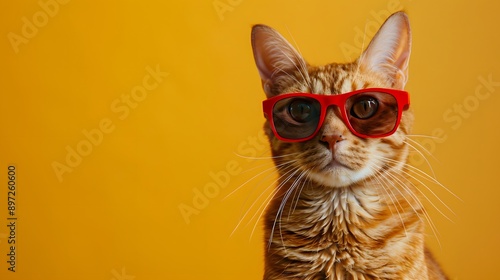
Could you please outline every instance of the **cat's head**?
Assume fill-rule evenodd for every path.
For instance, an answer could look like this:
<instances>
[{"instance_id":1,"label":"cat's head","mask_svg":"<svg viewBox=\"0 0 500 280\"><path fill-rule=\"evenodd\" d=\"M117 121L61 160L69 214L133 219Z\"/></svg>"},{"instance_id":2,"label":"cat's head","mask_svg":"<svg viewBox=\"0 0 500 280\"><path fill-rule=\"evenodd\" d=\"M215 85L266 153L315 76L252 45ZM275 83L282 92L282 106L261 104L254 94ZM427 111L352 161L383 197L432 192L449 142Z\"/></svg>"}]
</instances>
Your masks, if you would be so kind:
<instances>
[{"instance_id":1,"label":"cat's head","mask_svg":"<svg viewBox=\"0 0 500 280\"><path fill-rule=\"evenodd\" d=\"M351 63L341 64L334 63L318 67L309 65L288 41L273 29L264 25L255 25L252 30L252 45L255 60L267 99L292 93L307 93L319 95L338 95L368 88L383 88L403 90L408 78L408 66L411 44L411 36L408 18L404 12L398 12L389 17L357 60ZM284 136L279 139L272 128L271 121L273 117L268 114L265 129L269 137L272 151L276 163L282 174L296 172L324 186L331 187L345 187L370 179L395 168L401 168L406 160L408 149L405 139L411 127L413 118L411 111L398 109L402 112L399 125L392 134L381 137L363 137L363 133L355 133L365 127L354 129L346 123L345 119L354 116L342 117L342 110L336 106L329 106L325 114L323 123L317 126L316 133L311 135L304 141L289 141L288 137L297 137L294 133L306 135L311 133L300 129L287 135L286 127L279 128ZM358 115L369 114L383 106L384 100L370 100L365 97L351 102L346 114L355 115L358 109ZM307 117L310 113L321 109L311 108L310 104L295 104L283 102L278 109L283 118ZM383 113L373 117L383 119ZM277 119L273 123L275 127L279 126Z\"/></svg>"}]
</instances>

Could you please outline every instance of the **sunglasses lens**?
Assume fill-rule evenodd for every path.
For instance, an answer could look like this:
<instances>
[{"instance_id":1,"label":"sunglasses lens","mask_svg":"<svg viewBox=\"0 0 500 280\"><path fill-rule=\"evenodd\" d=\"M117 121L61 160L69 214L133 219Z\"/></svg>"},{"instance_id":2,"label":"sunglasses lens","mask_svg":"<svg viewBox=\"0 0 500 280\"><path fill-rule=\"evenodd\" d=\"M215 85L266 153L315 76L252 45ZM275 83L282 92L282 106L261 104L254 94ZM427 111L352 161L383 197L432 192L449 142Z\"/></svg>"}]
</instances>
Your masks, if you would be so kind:
<instances>
[{"instance_id":1,"label":"sunglasses lens","mask_svg":"<svg viewBox=\"0 0 500 280\"><path fill-rule=\"evenodd\" d=\"M354 130L358 133L375 137L389 133L394 130L397 123L398 115L398 105L397 100L392 94L381 92L366 92L354 95L347 100L346 105L348 120Z\"/></svg>"},{"instance_id":2,"label":"sunglasses lens","mask_svg":"<svg viewBox=\"0 0 500 280\"><path fill-rule=\"evenodd\" d=\"M319 102L315 99L304 97L291 97L277 101L273 108L273 120L275 129L279 136L288 139L294 139L294 140L308 137L312 135L317 129L320 118L321 107Z\"/></svg>"}]
</instances>

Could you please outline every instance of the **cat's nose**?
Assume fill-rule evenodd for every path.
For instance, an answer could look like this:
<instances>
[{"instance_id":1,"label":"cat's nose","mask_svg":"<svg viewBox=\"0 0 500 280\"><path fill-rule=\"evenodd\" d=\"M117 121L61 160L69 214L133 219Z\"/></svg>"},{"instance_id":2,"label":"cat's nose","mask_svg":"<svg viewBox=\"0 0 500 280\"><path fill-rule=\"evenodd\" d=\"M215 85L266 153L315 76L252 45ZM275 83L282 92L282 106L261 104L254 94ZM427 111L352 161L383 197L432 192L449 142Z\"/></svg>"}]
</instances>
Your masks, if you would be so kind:
<instances>
[{"instance_id":1,"label":"cat's nose","mask_svg":"<svg viewBox=\"0 0 500 280\"><path fill-rule=\"evenodd\" d=\"M340 134L326 134L328 135L323 135L320 140L322 142L323 142L328 145L331 151L333 152L335 148L335 145L339 142L345 140L343 136Z\"/></svg>"}]
</instances>

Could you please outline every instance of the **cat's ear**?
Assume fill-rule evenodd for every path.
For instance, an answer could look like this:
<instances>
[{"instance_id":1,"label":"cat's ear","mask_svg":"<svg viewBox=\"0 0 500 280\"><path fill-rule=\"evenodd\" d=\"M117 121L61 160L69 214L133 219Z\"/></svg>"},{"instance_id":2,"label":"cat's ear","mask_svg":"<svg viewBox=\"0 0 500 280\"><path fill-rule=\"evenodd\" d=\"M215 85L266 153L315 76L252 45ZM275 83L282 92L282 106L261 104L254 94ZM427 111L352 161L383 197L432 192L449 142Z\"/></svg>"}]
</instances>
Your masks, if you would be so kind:
<instances>
[{"instance_id":1,"label":"cat's ear","mask_svg":"<svg viewBox=\"0 0 500 280\"><path fill-rule=\"evenodd\" d=\"M255 62L261 78L263 88L267 96L270 97L276 94L272 92L273 84L278 80L280 76L289 75L297 71L302 71L306 70L306 64L302 57L284 37L272 28L264 25L256 25L252 27L251 40Z\"/></svg>"},{"instance_id":2,"label":"cat's ear","mask_svg":"<svg viewBox=\"0 0 500 280\"><path fill-rule=\"evenodd\" d=\"M375 72L381 74L387 81L390 86L397 89L403 89L408 79L408 67L411 48L411 33L408 16L403 12L396 12L387 19L374 37L365 51L363 52L358 61L363 69Z\"/></svg>"}]
</instances>

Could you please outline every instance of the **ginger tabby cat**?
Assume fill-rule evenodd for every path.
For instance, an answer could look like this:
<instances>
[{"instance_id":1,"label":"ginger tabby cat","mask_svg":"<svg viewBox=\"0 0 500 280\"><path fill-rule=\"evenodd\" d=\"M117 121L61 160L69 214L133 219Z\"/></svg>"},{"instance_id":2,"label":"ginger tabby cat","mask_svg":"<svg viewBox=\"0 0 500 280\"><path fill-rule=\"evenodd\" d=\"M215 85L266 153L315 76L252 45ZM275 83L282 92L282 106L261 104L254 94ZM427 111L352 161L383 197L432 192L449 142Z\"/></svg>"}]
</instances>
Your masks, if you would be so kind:
<instances>
[{"instance_id":1,"label":"ginger tabby cat","mask_svg":"<svg viewBox=\"0 0 500 280\"><path fill-rule=\"evenodd\" d=\"M389 17L357 60L351 63L310 66L295 49L276 31L265 25L253 26L251 37L254 57L267 99L263 103L266 118L265 129L270 141L273 158L279 174L278 186L265 214L265 279L448 279L424 245L424 210L416 195L415 186L407 177L405 170L409 147L406 140L413 122L413 115L409 108L409 95L404 89L408 76L408 65L411 47L411 35L408 17L404 12L398 12Z\"/></svg>"}]
</instances>

